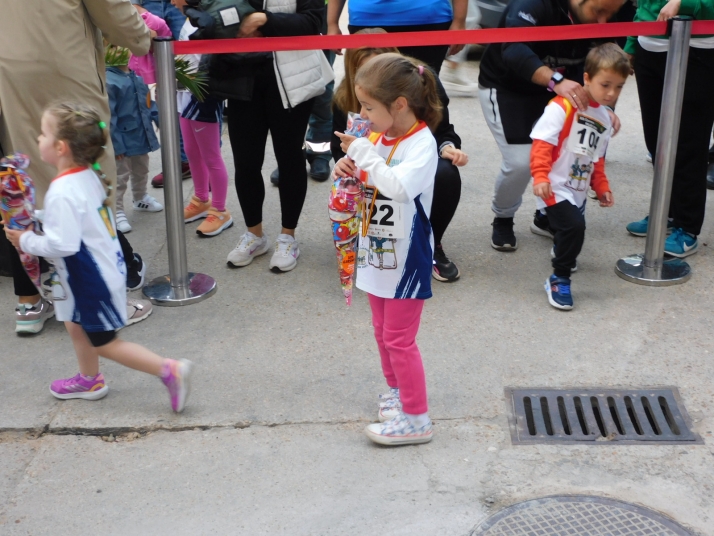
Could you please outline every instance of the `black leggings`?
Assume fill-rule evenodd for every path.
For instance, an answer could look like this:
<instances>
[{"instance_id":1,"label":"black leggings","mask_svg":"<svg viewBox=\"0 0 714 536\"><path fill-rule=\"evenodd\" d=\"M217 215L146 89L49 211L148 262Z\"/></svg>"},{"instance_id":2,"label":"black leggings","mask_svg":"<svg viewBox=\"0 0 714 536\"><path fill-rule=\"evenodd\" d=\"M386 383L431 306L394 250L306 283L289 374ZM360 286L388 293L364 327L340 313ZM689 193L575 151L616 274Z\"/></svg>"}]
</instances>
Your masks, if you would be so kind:
<instances>
[{"instance_id":1,"label":"black leggings","mask_svg":"<svg viewBox=\"0 0 714 536\"><path fill-rule=\"evenodd\" d=\"M265 193L262 169L268 132L270 132L280 175L279 192L282 215L282 228L296 229L307 191L307 175L302 147L314 98L287 109L283 106L274 72L271 68L269 73L256 76L254 84L253 97L251 101L228 100L228 127L235 168L235 185L246 226L253 227L263 222L262 209Z\"/></svg>"},{"instance_id":2,"label":"black leggings","mask_svg":"<svg viewBox=\"0 0 714 536\"><path fill-rule=\"evenodd\" d=\"M714 99L711 91L714 86L714 50L690 47L675 164L669 214L673 219L674 226L694 235L699 235L704 220L706 203L706 178L709 144L714 118ZM634 62L646 147L655 159L667 54L663 52L648 52L638 44Z\"/></svg>"},{"instance_id":3,"label":"black leggings","mask_svg":"<svg viewBox=\"0 0 714 536\"><path fill-rule=\"evenodd\" d=\"M456 211L460 200L461 190L461 181L459 169L446 159L439 158L435 178L434 191L430 219L433 232L435 245L439 245L448 226Z\"/></svg>"},{"instance_id":4,"label":"black leggings","mask_svg":"<svg viewBox=\"0 0 714 536\"><path fill-rule=\"evenodd\" d=\"M430 46L410 47L398 47L401 54L415 58L423 62L430 67L438 75L449 48L449 45L434 45ZM444 22L444 23L403 26L378 26L389 33L448 30L452 22ZM363 29L370 28L367 26L357 26L349 25L348 29L351 35Z\"/></svg>"}]
</instances>

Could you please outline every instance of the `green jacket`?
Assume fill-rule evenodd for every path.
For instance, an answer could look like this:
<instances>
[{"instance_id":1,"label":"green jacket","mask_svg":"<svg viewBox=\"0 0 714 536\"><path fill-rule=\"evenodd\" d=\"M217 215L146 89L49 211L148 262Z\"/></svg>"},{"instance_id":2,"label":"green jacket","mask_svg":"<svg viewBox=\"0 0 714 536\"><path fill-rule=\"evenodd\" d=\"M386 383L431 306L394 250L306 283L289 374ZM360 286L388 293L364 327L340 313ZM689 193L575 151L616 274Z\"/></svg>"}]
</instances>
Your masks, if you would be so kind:
<instances>
[{"instance_id":1,"label":"green jacket","mask_svg":"<svg viewBox=\"0 0 714 536\"><path fill-rule=\"evenodd\" d=\"M679 12L679 15L690 16L697 20L714 20L714 0L682 0ZM637 9L634 21L652 22L656 20L661 9L667 4L667 0L639 0ZM637 37L628 37L624 51L633 55L636 51L636 47ZM692 38L699 38L707 36L693 36ZM667 38L663 36L657 36L663 39Z\"/></svg>"}]
</instances>

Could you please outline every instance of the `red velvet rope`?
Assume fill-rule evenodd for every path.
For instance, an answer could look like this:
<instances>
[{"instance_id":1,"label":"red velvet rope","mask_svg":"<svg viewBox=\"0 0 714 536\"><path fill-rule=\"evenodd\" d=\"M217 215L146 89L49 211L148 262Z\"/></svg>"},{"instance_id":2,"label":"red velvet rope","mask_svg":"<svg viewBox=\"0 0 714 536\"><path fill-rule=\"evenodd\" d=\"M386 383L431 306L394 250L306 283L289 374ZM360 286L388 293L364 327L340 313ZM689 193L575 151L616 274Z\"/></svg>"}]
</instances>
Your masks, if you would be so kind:
<instances>
[{"instance_id":1,"label":"red velvet rope","mask_svg":"<svg viewBox=\"0 0 714 536\"><path fill-rule=\"evenodd\" d=\"M624 36L660 36L666 33L667 22L630 22L625 23L591 24L521 28L511 28L392 33L386 34L310 36L183 41L174 43L174 53L179 54L197 53L195 54L331 49L370 47L391 47L522 42L621 37ZM714 20L692 22L692 35L714 35Z\"/></svg>"}]
</instances>

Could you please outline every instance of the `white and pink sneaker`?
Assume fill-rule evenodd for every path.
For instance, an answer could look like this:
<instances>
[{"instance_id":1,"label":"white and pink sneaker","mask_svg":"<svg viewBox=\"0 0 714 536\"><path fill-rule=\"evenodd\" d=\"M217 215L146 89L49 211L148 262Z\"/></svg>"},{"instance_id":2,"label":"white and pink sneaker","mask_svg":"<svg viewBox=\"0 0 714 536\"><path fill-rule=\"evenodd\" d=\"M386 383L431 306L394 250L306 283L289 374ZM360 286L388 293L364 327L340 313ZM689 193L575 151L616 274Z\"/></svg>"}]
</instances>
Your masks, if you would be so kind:
<instances>
[{"instance_id":1,"label":"white and pink sneaker","mask_svg":"<svg viewBox=\"0 0 714 536\"><path fill-rule=\"evenodd\" d=\"M279 234L275 244L275 250L271 258L269 266L272 271L276 273L286 272L295 268L297 264L297 260L300 254L297 240L292 236L285 234Z\"/></svg>"},{"instance_id":2,"label":"white and pink sneaker","mask_svg":"<svg viewBox=\"0 0 714 536\"><path fill-rule=\"evenodd\" d=\"M268 241L266 236L258 237L250 232L246 232L241 238L237 246L229 254L227 260L228 265L234 267L241 267L246 266L252 262L255 257L265 254L269 249Z\"/></svg>"}]
</instances>

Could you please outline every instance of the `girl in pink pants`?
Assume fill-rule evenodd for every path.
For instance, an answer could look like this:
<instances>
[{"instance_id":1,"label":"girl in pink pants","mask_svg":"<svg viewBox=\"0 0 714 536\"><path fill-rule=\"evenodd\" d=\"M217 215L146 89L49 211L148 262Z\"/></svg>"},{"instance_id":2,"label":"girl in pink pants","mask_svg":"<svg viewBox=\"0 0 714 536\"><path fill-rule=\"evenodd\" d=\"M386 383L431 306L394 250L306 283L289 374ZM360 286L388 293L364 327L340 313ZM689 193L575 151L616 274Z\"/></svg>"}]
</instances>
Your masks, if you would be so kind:
<instances>
[{"instance_id":1,"label":"girl in pink pants","mask_svg":"<svg viewBox=\"0 0 714 536\"><path fill-rule=\"evenodd\" d=\"M375 336L381 359L382 369L390 391L380 396L378 416L381 423L368 425L365 431L370 440L380 444L395 445L426 443L433 438L432 424L429 418L424 368L416 340L425 299L431 297L431 281L433 250L433 236L429 220L438 155L435 140L429 128L437 125L441 117L441 108L436 88L436 78L432 71L398 54L387 53L372 58L359 69L355 78L355 93L362 107L360 114L371 122L372 135L368 138L359 138L336 132L347 155L336 163L335 177L358 176L358 169L367 174L367 200L357 258L357 287L368 293Z\"/></svg>"}]
</instances>

